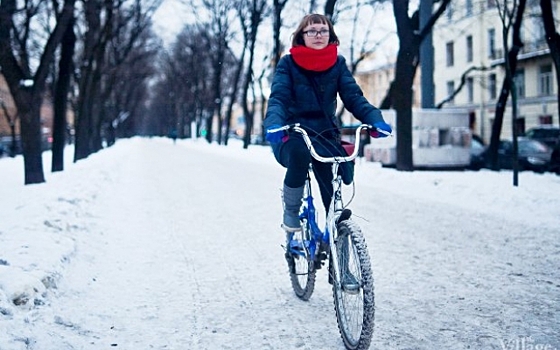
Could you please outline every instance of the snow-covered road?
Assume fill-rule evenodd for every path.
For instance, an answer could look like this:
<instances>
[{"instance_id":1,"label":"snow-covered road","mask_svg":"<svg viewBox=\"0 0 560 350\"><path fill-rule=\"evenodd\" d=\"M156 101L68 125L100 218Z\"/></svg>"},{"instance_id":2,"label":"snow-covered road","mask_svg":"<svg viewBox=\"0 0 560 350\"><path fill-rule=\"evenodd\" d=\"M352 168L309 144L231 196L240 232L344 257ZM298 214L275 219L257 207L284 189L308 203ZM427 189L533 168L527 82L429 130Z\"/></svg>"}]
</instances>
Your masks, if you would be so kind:
<instances>
[{"instance_id":1,"label":"snow-covered road","mask_svg":"<svg viewBox=\"0 0 560 350\"><path fill-rule=\"evenodd\" d=\"M76 224L59 222L60 227L75 225L69 232L74 247L61 264L56 287L48 289L42 305L26 308L6 308L5 316L0 312L0 326L8 330L0 338L0 350L129 349L302 349L344 349L337 328L330 287L324 270L319 271L316 289L309 303L300 301L292 293L282 250L283 234L278 225L281 215L280 188L284 172L266 148L255 150L253 158L247 150L206 145L203 141L173 144L167 139L135 139L122 141L87 161L94 165L72 176L84 175L82 187L75 180L64 198L71 204L53 210ZM512 218L507 209L479 198L468 182L470 176L483 176L485 172L464 174L466 183L449 193L455 200L447 200L445 186L451 183L443 172L402 174L367 163L358 163L356 169L357 194L351 206L367 240L373 264L376 293L376 324L371 349L538 349L560 349L560 219L548 208L529 221L515 202L510 209L519 214ZM412 176L427 178L415 191L404 191ZM427 191L442 191L440 196L422 195ZM87 200L82 200L81 190L87 193Z\"/></svg>"}]
</instances>

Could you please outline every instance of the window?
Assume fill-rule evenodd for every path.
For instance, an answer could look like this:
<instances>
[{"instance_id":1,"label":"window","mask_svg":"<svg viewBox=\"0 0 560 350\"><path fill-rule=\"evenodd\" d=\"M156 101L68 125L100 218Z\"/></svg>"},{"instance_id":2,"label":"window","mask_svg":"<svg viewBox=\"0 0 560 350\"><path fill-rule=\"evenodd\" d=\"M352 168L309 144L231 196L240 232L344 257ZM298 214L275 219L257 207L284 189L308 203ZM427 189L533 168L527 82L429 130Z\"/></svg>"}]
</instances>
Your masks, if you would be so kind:
<instances>
[{"instance_id":1,"label":"window","mask_svg":"<svg viewBox=\"0 0 560 350\"><path fill-rule=\"evenodd\" d=\"M552 125L552 115L542 115L538 117L539 119L539 125ZM560 134L556 136L560 137Z\"/></svg>"},{"instance_id":2,"label":"window","mask_svg":"<svg viewBox=\"0 0 560 350\"><path fill-rule=\"evenodd\" d=\"M492 59L496 58L496 45L495 28L494 30L493 28L488 30L488 57Z\"/></svg>"},{"instance_id":3,"label":"window","mask_svg":"<svg viewBox=\"0 0 560 350\"><path fill-rule=\"evenodd\" d=\"M454 10L453 11L452 3L449 3L446 10L447 18L448 21L451 22L453 18L453 14Z\"/></svg>"},{"instance_id":4,"label":"window","mask_svg":"<svg viewBox=\"0 0 560 350\"><path fill-rule=\"evenodd\" d=\"M448 42L446 45L446 62L448 67L450 67L454 65L454 46L453 42Z\"/></svg>"},{"instance_id":5,"label":"window","mask_svg":"<svg viewBox=\"0 0 560 350\"><path fill-rule=\"evenodd\" d=\"M497 95L497 84L496 75L494 74L490 74L489 76L489 80L488 85L489 95L490 99L496 99Z\"/></svg>"},{"instance_id":6,"label":"window","mask_svg":"<svg viewBox=\"0 0 560 350\"><path fill-rule=\"evenodd\" d=\"M466 16L472 16L473 12L473 5L472 0L466 0Z\"/></svg>"},{"instance_id":7,"label":"window","mask_svg":"<svg viewBox=\"0 0 560 350\"><path fill-rule=\"evenodd\" d=\"M526 126L526 122L524 117L518 117L515 122L516 132L517 135L523 135L525 134Z\"/></svg>"},{"instance_id":8,"label":"window","mask_svg":"<svg viewBox=\"0 0 560 350\"><path fill-rule=\"evenodd\" d=\"M455 85L453 81L448 81L446 85L447 85L447 94L448 96L452 96L454 94L455 90ZM451 104L455 103L454 102L454 99L452 99L448 102Z\"/></svg>"},{"instance_id":9,"label":"window","mask_svg":"<svg viewBox=\"0 0 560 350\"><path fill-rule=\"evenodd\" d=\"M495 8L496 6L496 0L487 0L487 8Z\"/></svg>"},{"instance_id":10,"label":"window","mask_svg":"<svg viewBox=\"0 0 560 350\"><path fill-rule=\"evenodd\" d=\"M517 92L517 97L520 98L524 98L525 96L525 74L524 69L518 69L515 74L514 78Z\"/></svg>"},{"instance_id":11,"label":"window","mask_svg":"<svg viewBox=\"0 0 560 350\"><path fill-rule=\"evenodd\" d=\"M473 40L472 36L468 35L466 39L467 53L467 62L472 62L473 60Z\"/></svg>"},{"instance_id":12,"label":"window","mask_svg":"<svg viewBox=\"0 0 560 350\"><path fill-rule=\"evenodd\" d=\"M539 68L539 95L542 96L547 96L552 95L552 66L550 65L544 65Z\"/></svg>"},{"instance_id":13,"label":"window","mask_svg":"<svg viewBox=\"0 0 560 350\"><path fill-rule=\"evenodd\" d=\"M541 43L546 44L546 34L542 20L542 18L534 18L533 21L532 29L534 32L532 40L538 42L536 43Z\"/></svg>"},{"instance_id":14,"label":"window","mask_svg":"<svg viewBox=\"0 0 560 350\"><path fill-rule=\"evenodd\" d=\"M472 77L468 77L466 82L467 88L468 102L473 102L474 98L474 82Z\"/></svg>"}]
</instances>

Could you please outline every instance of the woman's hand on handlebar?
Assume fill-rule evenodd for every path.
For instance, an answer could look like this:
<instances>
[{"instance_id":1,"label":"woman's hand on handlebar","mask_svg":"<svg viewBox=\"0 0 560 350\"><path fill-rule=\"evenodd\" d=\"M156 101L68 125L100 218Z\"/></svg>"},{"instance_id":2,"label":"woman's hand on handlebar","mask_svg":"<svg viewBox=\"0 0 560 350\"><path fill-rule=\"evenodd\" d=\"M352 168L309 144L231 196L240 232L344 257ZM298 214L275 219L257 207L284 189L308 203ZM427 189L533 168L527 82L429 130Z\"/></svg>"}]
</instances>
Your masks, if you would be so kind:
<instances>
[{"instance_id":1,"label":"woman's hand on handlebar","mask_svg":"<svg viewBox=\"0 0 560 350\"><path fill-rule=\"evenodd\" d=\"M369 129L371 130L369 132L371 137L376 138L383 138L391 135L392 133L392 129L390 125L384 122L377 122L373 124L373 129Z\"/></svg>"},{"instance_id":2,"label":"woman's hand on handlebar","mask_svg":"<svg viewBox=\"0 0 560 350\"><path fill-rule=\"evenodd\" d=\"M282 142L285 136L287 135L286 128L279 125L273 125L266 129L266 140L270 142L271 143L278 143Z\"/></svg>"}]
</instances>

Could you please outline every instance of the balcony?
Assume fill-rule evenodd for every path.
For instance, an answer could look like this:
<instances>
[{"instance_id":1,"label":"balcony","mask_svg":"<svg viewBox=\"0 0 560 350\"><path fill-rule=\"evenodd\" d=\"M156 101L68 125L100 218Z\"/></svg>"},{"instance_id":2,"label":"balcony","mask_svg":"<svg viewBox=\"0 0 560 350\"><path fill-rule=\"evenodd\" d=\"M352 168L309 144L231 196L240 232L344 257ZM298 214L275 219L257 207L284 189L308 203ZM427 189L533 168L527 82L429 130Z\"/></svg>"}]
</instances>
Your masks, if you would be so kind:
<instances>
[{"instance_id":1,"label":"balcony","mask_svg":"<svg viewBox=\"0 0 560 350\"><path fill-rule=\"evenodd\" d=\"M521 49L518 55L518 61L528 60L536 57L540 57L545 56L550 54L550 50L547 43L545 39L536 40L524 43L524 45ZM495 66L504 64L505 58L503 53L503 49L497 49L490 52L489 57L491 61L491 66Z\"/></svg>"}]
</instances>

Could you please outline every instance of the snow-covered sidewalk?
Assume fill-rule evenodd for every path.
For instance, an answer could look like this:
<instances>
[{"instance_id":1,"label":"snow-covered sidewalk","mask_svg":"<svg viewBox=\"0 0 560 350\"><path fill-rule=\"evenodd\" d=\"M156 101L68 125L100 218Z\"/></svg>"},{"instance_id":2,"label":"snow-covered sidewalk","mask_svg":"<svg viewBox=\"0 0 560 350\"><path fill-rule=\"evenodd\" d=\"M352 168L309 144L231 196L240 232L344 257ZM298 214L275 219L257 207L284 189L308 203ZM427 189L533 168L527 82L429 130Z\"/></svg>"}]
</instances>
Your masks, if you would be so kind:
<instances>
[{"instance_id":1,"label":"snow-covered sidewalk","mask_svg":"<svg viewBox=\"0 0 560 350\"><path fill-rule=\"evenodd\" d=\"M24 187L22 158L0 160L0 330L0 350L41 349L344 349L336 325L332 298L325 271L320 271L316 290L310 302L301 302L292 293L282 251L280 188L284 172L266 147L253 146L244 151L236 142L229 146L208 145L205 141L180 141L174 145L168 138L120 140L116 145L75 164L68 162L64 173L46 174L48 183ZM356 167L356 197L350 206L366 237L373 263L376 292L376 327L371 349L560 349L560 177L550 174L521 173L519 188L513 188L510 172L399 172L359 161Z\"/></svg>"}]
</instances>

